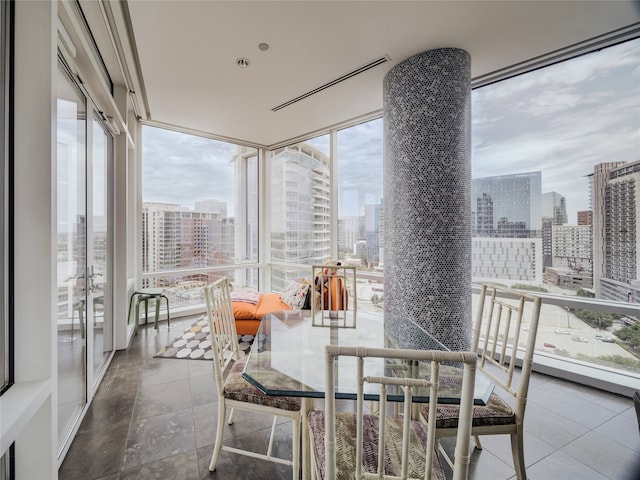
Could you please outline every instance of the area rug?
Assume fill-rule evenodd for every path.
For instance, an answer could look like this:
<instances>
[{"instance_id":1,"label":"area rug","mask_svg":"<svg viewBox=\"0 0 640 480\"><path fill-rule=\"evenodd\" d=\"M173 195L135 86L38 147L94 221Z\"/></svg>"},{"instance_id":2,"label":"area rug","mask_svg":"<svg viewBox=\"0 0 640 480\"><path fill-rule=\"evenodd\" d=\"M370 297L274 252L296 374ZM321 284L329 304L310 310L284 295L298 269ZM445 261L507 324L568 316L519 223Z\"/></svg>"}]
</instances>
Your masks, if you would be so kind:
<instances>
[{"instance_id":1,"label":"area rug","mask_svg":"<svg viewBox=\"0 0 640 480\"><path fill-rule=\"evenodd\" d=\"M154 358L188 359L195 360L211 360L213 355L211 347L212 347L206 316L202 316L198 321L193 324L169 344L155 354ZM248 355L254 340L254 335L238 335L239 346L240 350L240 356Z\"/></svg>"}]
</instances>

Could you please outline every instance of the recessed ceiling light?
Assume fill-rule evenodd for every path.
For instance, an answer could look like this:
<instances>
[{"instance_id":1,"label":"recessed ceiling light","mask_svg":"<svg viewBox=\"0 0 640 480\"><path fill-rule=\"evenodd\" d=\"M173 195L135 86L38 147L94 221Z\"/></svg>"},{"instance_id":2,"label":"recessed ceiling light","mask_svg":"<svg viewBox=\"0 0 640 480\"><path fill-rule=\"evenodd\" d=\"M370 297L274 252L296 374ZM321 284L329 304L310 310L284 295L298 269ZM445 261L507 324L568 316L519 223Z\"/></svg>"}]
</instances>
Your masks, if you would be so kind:
<instances>
[{"instance_id":1,"label":"recessed ceiling light","mask_svg":"<svg viewBox=\"0 0 640 480\"><path fill-rule=\"evenodd\" d=\"M264 51L268 50L269 48L269 44L265 43L260 43L258 46L259 50Z\"/></svg>"},{"instance_id":2,"label":"recessed ceiling light","mask_svg":"<svg viewBox=\"0 0 640 480\"><path fill-rule=\"evenodd\" d=\"M246 68L249 64L249 60L245 58L238 58L236 61L237 65L241 67L242 68Z\"/></svg>"}]
</instances>

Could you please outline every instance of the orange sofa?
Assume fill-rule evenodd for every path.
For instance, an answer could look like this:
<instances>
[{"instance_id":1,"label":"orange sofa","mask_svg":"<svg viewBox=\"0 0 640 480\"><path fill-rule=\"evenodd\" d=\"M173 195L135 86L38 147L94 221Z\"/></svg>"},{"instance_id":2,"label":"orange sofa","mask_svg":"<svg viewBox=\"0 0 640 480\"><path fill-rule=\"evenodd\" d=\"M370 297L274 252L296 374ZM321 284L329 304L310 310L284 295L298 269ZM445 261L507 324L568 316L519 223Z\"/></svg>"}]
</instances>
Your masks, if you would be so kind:
<instances>
[{"instance_id":1,"label":"orange sofa","mask_svg":"<svg viewBox=\"0 0 640 480\"><path fill-rule=\"evenodd\" d=\"M257 303L253 303L237 301L232 301L237 333L240 335L256 335L261 320L264 315L275 311L292 309L286 303L282 302L280 293L260 293Z\"/></svg>"}]
</instances>

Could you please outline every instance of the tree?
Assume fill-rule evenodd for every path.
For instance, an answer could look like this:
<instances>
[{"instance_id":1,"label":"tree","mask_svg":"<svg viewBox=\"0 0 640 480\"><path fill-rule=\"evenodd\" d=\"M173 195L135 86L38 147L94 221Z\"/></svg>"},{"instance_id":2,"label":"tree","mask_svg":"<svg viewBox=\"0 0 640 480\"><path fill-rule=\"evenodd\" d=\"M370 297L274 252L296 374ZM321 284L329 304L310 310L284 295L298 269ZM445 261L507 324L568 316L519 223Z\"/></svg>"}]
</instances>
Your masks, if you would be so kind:
<instances>
[{"instance_id":1,"label":"tree","mask_svg":"<svg viewBox=\"0 0 640 480\"><path fill-rule=\"evenodd\" d=\"M580 288L576 293L577 296L582 297L591 298L595 298L595 294L594 293L587 290Z\"/></svg>"},{"instance_id":2,"label":"tree","mask_svg":"<svg viewBox=\"0 0 640 480\"><path fill-rule=\"evenodd\" d=\"M571 308L568 310L581 320L595 328L607 328L612 327L614 320L620 320L620 315L616 314L598 312L589 310L575 308Z\"/></svg>"},{"instance_id":3,"label":"tree","mask_svg":"<svg viewBox=\"0 0 640 480\"><path fill-rule=\"evenodd\" d=\"M640 322L637 322L631 326L621 328L614 333L619 339L628 343L632 347L636 349L640 349Z\"/></svg>"}]
</instances>

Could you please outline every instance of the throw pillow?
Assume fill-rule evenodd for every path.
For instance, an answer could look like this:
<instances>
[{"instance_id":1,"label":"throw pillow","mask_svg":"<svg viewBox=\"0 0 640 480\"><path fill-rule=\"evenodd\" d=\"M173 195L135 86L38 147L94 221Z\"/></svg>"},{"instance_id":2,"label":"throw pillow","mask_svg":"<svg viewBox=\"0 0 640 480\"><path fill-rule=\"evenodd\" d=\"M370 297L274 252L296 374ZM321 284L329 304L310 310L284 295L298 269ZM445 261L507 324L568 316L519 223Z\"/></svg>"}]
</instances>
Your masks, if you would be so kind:
<instances>
[{"instance_id":1,"label":"throw pillow","mask_svg":"<svg viewBox=\"0 0 640 480\"><path fill-rule=\"evenodd\" d=\"M303 308L309 290L309 286L308 284L292 281L281 294L282 301L294 310L299 310Z\"/></svg>"}]
</instances>

